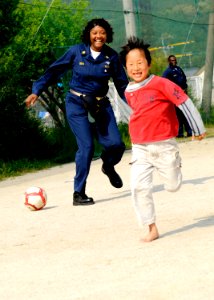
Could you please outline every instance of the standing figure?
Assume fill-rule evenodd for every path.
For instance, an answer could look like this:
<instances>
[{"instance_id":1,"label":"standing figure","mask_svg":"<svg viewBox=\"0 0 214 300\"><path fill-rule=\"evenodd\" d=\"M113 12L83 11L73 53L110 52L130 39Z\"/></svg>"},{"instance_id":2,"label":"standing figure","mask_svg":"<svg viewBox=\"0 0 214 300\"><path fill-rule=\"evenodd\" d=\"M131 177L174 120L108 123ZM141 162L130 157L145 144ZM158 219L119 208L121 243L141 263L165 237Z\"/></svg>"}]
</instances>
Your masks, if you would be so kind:
<instances>
[{"instance_id":1,"label":"standing figure","mask_svg":"<svg viewBox=\"0 0 214 300\"><path fill-rule=\"evenodd\" d=\"M117 125L113 110L107 96L106 97L109 88L108 83L111 77L121 98L125 101L124 92L128 82L127 76L116 51L109 47L106 43L111 43L113 39L113 30L109 23L103 18L97 18L88 22L82 33L82 43L73 46L61 57L52 64L46 71L44 75L33 84L32 93L26 100L27 107L35 103L41 93L60 78L67 70L72 70L72 75L69 84L70 89L66 96L66 116L71 129L75 135L78 147L75 159L76 167L76 172L74 180L74 184L73 205L87 205L94 204L94 200L86 195L86 183L89 172L94 150L94 132L95 130L98 141L103 146L103 151L100 158L103 159L102 172L107 175L112 185L117 188L121 188L123 184L121 178L115 171L114 166L119 163L125 150L125 146L121 138Z\"/></svg>"},{"instance_id":2,"label":"standing figure","mask_svg":"<svg viewBox=\"0 0 214 300\"><path fill-rule=\"evenodd\" d=\"M167 78L172 81L178 85L183 89L186 94L187 92L187 87L188 89L186 76L182 69L177 65L177 60L175 56L171 54L168 58L169 67L164 71L162 77ZM176 107L176 113L179 123L179 128L177 137L180 138L184 137L184 128L188 137L192 136L192 131L190 126L186 118L181 110Z\"/></svg>"},{"instance_id":3,"label":"standing figure","mask_svg":"<svg viewBox=\"0 0 214 300\"><path fill-rule=\"evenodd\" d=\"M183 90L177 85L167 79L157 76L149 74L151 63L151 57L148 49L149 45L145 45L143 41L133 37L128 40L126 45L122 47L121 56L121 60L126 67L128 76L133 80L127 87L125 93L126 98L132 110L132 112L129 123L129 130L132 143L131 178L131 185L132 197L136 213L140 224L148 226L149 231L143 240L147 242L153 241L159 237L156 221L155 209L152 192L153 188L152 177L155 169L163 179L165 189L171 192L177 191L180 187L182 182L181 161L178 145L175 138L177 134L178 126L178 122L175 111L175 105L183 111L190 123L195 136L201 139L205 136L205 131L201 116L191 100Z\"/></svg>"}]
</instances>

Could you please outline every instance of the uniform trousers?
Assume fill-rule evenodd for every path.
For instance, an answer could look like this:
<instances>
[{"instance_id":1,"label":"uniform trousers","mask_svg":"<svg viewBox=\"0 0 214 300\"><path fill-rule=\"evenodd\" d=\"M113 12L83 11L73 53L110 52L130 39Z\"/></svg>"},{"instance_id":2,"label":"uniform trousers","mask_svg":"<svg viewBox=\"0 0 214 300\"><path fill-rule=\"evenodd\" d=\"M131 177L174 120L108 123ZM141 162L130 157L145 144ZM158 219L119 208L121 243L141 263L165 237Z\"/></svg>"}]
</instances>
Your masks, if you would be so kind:
<instances>
[{"instance_id":1,"label":"uniform trousers","mask_svg":"<svg viewBox=\"0 0 214 300\"><path fill-rule=\"evenodd\" d=\"M163 141L145 144L133 144L132 148L131 173L131 186L132 198L135 211L140 225L149 225L155 223L156 219L155 209L152 192L153 190L153 173L155 169L161 177L163 181L165 190L173 192L176 191L180 188L182 181L181 164L181 160L177 143L175 139L169 139Z\"/></svg>"},{"instance_id":2,"label":"uniform trousers","mask_svg":"<svg viewBox=\"0 0 214 300\"><path fill-rule=\"evenodd\" d=\"M66 114L69 125L76 138L78 149L75 156L76 170L76 174L74 178L74 191L79 192L85 192L86 181L90 170L90 167L94 152L94 140L95 134L98 141L103 147L103 151L101 155L104 164L109 167L116 165L120 161L125 150L125 146L121 138L110 102L106 105L103 116L99 122L91 123L89 122L88 113L83 104L82 99L78 96L68 93L66 97Z\"/></svg>"}]
</instances>

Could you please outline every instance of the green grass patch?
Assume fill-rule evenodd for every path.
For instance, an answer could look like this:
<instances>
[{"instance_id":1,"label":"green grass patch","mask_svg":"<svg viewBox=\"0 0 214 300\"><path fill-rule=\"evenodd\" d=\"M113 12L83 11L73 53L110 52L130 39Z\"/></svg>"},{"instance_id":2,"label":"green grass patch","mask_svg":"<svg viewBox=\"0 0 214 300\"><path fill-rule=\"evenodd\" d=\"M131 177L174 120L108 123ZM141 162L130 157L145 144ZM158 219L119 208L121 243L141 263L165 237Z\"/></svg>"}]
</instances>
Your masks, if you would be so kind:
<instances>
[{"instance_id":1,"label":"green grass patch","mask_svg":"<svg viewBox=\"0 0 214 300\"><path fill-rule=\"evenodd\" d=\"M28 173L32 173L41 170L48 169L55 166L71 161L75 155L74 151L77 148L72 149L73 153L73 157L71 158L71 151L70 142L68 147L64 147L66 148L61 155L60 160L58 157L54 159L38 160L34 160L24 159L9 161L5 162L0 160L0 181L4 180L8 178L23 175ZM128 125L121 122L118 126L123 140L126 146L126 149L131 149L131 143L128 131ZM206 138L210 138L214 137L214 125L206 125ZM102 151L102 147L95 141L95 149L94 158L99 158ZM176 140L179 142L188 141L192 140L189 138L180 138Z\"/></svg>"},{"instance_id":2,"label":"green grass patch","mask_svg":"<svg viewBox=\"0 0 214 300\"><path fill-rule=\"evenodd\" d=\"M206 128L206 137L214 137L214 129L213 125L209 125L211 126L207 125Z\"/></svg>"},{"instance_id":3,"label":"green grass patch","mask_svg":"<svg viewBox=\"0 0 214 300\"><path fill-rule=\"evenodd\" d=\"M7 178L23 175L27 173L31 173L40 170L47 169L49 168L58 165L55 162L47 160L37 161L39 160L34 160L20 159L22 160L10 161L6 162L0 161L0 181L1 181Z\"/></svg>"}]
</instances>

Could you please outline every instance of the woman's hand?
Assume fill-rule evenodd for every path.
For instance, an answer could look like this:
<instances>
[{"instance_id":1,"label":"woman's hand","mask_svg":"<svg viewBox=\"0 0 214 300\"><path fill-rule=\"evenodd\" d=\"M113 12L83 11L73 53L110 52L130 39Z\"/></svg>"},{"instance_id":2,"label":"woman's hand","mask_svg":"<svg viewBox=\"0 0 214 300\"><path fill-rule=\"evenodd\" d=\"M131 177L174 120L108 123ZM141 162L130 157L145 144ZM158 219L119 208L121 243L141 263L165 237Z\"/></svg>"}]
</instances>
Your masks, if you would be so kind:
<instances>
[{"instance_id":1,"label":"woman's hand","mask_svg":"<svg viewBox=\"0 0 214 300\"><path fill-rule=\"evenodd\" d=\"M28 96L25 101L27 107L31 107L29 106L34 105L38 98L39 97L35 94L32 94Z\"/></svg>"}]
</instances>

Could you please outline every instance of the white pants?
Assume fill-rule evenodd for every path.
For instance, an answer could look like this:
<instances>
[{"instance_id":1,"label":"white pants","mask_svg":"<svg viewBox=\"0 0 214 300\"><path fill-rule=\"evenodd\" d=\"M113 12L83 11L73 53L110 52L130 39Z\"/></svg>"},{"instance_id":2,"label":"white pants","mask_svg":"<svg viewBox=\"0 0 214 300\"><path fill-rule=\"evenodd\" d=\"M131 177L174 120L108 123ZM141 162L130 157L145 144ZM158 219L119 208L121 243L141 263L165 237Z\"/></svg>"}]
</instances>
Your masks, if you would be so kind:
<instances>
[{"instance_id":1,"label":"white pants","mask_svg":"<svg viewBox=\"0 0 214 300\"><path fill-rule=\"evenodd\" d=\"M134 206L140 225L149 225L156 222L154 221L156 220L154 203L152 194L153 184L153 171L157 170L158 174L162 177L164 184L164 188L169 191L173 192L179 189L182 183L181 164L181 160L177 143L175 139L169 139L164 141L146 144L133 144L132 148L131 173L131 189Z\"/></svg>"}]
</instances>

